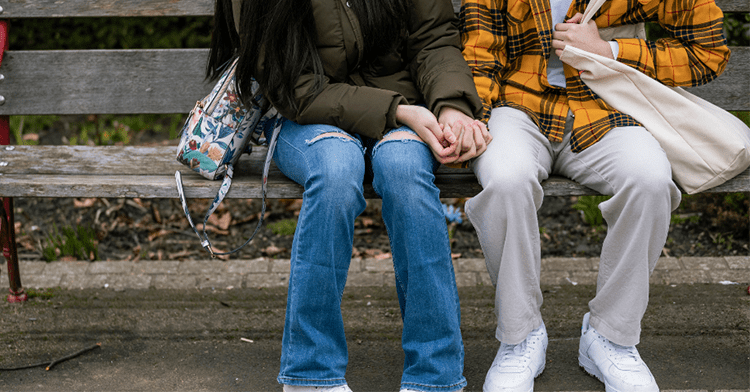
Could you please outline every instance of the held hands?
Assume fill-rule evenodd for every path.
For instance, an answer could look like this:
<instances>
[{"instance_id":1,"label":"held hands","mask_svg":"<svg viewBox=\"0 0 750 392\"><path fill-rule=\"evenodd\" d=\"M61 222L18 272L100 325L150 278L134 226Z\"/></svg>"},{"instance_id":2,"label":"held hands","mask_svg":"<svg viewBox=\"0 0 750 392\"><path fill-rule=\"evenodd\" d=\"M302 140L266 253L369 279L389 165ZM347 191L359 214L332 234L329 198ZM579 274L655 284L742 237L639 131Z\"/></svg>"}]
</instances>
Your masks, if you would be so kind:
<instances>
[{"instance_id":1,"label":"held hands","mask_svg":"<svg viewBox=\"0 0 750 392\"><path fill-rule=\"evenodd\" d=\"M473 120L458 110L446 107L441 109L439 122L433 113L424 107L413 105L398 105L396 115L398 122L407 126L416 132L419 137L429 146L436 159L442 164L446 164L465 161L481 154L485 150L491 138L482 122Z\"/></svg>"},{"instance_id":2,"label":"held hands","mask_svg":"<svg viewBox=\"0 0 750 392\"><path fill-rule=\"evenodd\" d=\"M457 136L456 147L453 153L448 157L452 159L449 163L460 163L476 157L480 155L487 149L487 145L491 142L492 138L483 122L473 119L457 109L445 106L440 111L438 121L443 127L443 132L450 132Z\"/></svg>"},{"instance_id":3,"label":"held hands","mask_svg":"<svg viewBox=\"0 0 750 392\"><path fill-rule=\"evenodd\" d=\"M552 44L556 54L559 58L567 45L612 59L614 59L610 45L600 37L596 23L592 20L585 24L579 24L583 16L580 12L564 23L556 24L553 34Z\"/></svg>"}]
</instances>

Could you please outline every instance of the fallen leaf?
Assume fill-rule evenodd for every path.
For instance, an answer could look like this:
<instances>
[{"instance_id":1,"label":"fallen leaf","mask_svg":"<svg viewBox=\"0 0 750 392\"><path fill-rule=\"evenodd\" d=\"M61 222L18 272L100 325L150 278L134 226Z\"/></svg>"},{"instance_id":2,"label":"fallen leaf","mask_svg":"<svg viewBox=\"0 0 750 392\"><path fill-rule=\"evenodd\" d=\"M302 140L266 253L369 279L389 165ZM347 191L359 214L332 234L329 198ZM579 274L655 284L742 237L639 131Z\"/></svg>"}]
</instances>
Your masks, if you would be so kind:
<instances>
[{"instance_id":1,"label":"fallen leaf","mask_svg":"<svg viewBox=\"0 0 750 392\"><path fill-rule=\"evenodd\" d=\"M392 257L392 255L389 251L388 253L383 253L375 256L374 259L379 260L387 259Z\"/></svg>"},{"instance_id":2,"label":"fallen leaf","mask_svg":"<svg viewBox=\"0 0 750 392\"><path fill-rule=\"evenodd\" d=\"M73 200L75 208L86 208L91 207L96 203L97 199L98 198L85 198L83 199L75 199Z\"/></svg>"},{"instance_id":3,"label":"fallen leaf","mask_svg":"<svg viewBox=\"0 0 750 392\"><path fill-rule=\"evenodd\" d=\"M451 253L452 260L453 259L457 259L461 257L462 253Z\"/></svg>"},{"instance_id":4,"label":"fallen leaf","mask_svg":"<svg viewBox=\"0 0 750 392\"><path fill-rule=\"evenodd\" d=\"M273 256L277 254L281 253L285 251L285 249L276 247L277 246L271 245L263 249L263 252L270 256Z\"/></svg>"},{"instance_id":5,"label":"fallen leaf","mask_svg":"<svg viewBox=\"0 0 750 392\"><path fill-rule=\"evenodd\" d=\"M158 238L161 237L166 236L173 233L171 230L162 229L157 232L156 232L149 234L148 238L149 242L153 241Z\"/></svg>"},{"instance_id":6,"label":"fallen leaf","mask_svg":"<svg viewBox=\"0 0 750 392\"><path fill-rule=\"evenodd\" d=\"M232 217L230 212L225 212L227 213L220 215L222 216L217 216L217 214L213 214L208 218L208 223L217 227L223 230L228 230L232 222Z\"/></svg>"}]
</instances>

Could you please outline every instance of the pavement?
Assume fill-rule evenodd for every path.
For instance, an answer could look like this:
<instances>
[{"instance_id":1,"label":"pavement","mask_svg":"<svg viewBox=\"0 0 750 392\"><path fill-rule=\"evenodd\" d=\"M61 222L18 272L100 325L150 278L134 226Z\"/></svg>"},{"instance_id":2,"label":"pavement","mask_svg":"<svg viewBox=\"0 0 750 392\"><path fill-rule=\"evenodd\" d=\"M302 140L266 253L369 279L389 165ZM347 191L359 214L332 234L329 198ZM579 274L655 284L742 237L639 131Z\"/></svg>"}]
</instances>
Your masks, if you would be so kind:
<instances>
[{"instance_id":1,"label":"pavement","mask_svg":"<svg viewBox=\"0 0 750 392\"><path fill-rule=\"evenodd\" d=\"M0 391L282 391L276 382L285 309L289 260L258 259L230 261L181 261L21 263L22 282L31 296L25 304L0 303ZM750 279L750 256L708 258L661 258L651 280L650 305L643 319L640 352L664 392L750 391L750 296L746 292ZM354 259L342 304L350 356L347 380L354 391L398 391L403 358L400 343L401 324L390 259ZM577 367L577 349L581 318L594 294L598 260L594 258L543 259L541 280L545 297L542 312L550 337L545 372L536 380L535 391L604 391L603 385ZM485 375L500 344L494 339L495 324L493 290L481 259L454 259L461 304L467 391L481 391ZM9 371L2 368L49 362L97 344L102 346L52 366ZM0 282L7 281L6 271L1 273Z\"/></svg>"}]
</instances>

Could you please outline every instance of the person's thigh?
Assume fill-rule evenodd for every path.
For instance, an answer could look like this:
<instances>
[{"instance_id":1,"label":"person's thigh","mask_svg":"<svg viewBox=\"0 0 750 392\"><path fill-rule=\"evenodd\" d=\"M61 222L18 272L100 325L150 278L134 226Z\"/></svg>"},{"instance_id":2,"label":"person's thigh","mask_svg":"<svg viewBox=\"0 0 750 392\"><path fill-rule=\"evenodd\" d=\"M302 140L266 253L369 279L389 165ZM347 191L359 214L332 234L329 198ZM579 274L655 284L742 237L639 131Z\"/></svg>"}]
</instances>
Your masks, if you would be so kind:
<instances>
[{"instance_id":1,"label":"person's thigh","mask_svg":"<svg viewBox=\"0 0 750 392\"><path fill-rule=\"evenodd\" d=\"M274 161L279 169L288 177L303 186L314 176L345 176L350 175L363 178L364 174L364 149L360 139L335 126L319 124L301 125L286 119L280 130L276 148L274 152Z\"/></svg>"},{"instance_id":2,"label":"person's thigh","mask_svg":"<svg viewBox=\"0 0 750 392\"><path fill-rule=\"evenodd\" d=\"M644 127L622 127L613 129L593 145L578 153L572 152L568 142L556 161L552 171L570 178L605 195L613 195L624 188L632 185L644 189L662 189L665 183L671 183L671 167L664 151L654 137Z\"/></svg>"}]
</instances>

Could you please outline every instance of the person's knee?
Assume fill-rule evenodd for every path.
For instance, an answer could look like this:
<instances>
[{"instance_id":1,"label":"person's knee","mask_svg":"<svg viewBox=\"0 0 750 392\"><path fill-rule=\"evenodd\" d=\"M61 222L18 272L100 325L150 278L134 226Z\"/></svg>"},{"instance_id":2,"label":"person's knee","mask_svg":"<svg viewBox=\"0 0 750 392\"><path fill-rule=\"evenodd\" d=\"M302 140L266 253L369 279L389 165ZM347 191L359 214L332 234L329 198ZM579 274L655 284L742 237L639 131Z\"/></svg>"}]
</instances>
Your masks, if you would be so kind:
<instances>
[{"instance_id":1,"label":"person's knee","mask_svg":"<svg viewBox=\"0 0 750 392\"><path fill-rule=\"evenodd\" d=\"M400 182L409 182L415 178L426 175L432 176L433 160L430 150L420 137L413 133L405 131L390 132L374 146L372 153L372 162L375 181Z\"/></svg>"},{"instance_id":2,"label":"person's knee","mask_svg":"<svg viewBox=\"0 0 750 392\"><path fill-rule=\"evenodd\" d=\"M357 190L361 185L364 174L364 161L362 148L357 140L347 134L334 132L328 132L319 135L309 141L310 146L317 143L325 143L329 144L320 155L317 161L309 163L314 169L309 180L321 185L332 192L344 192L348 189Z\"/></svg>"}]
</instances>

